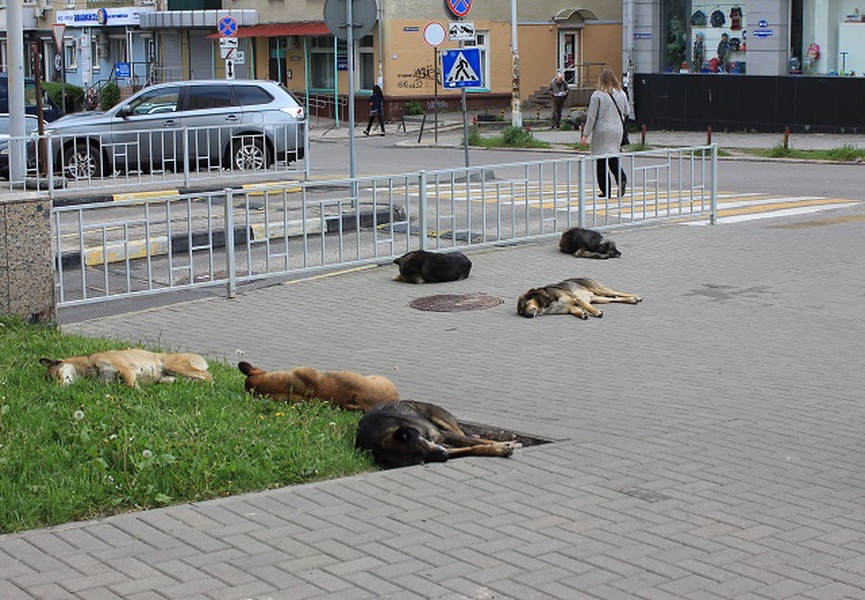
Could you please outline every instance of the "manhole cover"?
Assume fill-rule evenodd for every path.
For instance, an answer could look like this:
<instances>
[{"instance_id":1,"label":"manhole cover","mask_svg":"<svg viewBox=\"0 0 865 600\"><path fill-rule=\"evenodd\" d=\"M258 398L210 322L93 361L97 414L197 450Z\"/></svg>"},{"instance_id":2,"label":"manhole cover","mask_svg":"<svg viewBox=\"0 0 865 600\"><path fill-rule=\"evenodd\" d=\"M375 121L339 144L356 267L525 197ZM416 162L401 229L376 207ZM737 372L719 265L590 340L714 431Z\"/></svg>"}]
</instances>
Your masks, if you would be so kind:
<instances>
[{"instance_id":1,"label":"manhole cover","mask_svg":"<svg viewBox=\"0 0 865 600\"><path fill-rule=\"evenodd\" d=\"M494 307L503 303L502 299L480 293L457 295L450 294L429 296L418 298L408 304L415 309L427 312L457 312L486 309Z\"/></svg>"}]
</instances>

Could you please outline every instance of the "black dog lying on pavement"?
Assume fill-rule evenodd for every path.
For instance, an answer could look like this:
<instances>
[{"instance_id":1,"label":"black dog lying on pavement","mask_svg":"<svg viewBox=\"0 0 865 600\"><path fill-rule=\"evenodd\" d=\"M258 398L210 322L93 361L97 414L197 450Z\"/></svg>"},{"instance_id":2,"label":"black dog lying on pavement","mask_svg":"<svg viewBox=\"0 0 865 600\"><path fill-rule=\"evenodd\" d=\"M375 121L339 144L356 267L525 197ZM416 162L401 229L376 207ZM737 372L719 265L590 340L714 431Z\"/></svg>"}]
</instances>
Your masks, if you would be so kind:
<instances>
[{"instance_id":1,"label":"black dog lying on pavement","mask_svg":"<svg viewBox=\"0 0 865 600\"><path fill-rule=\"evenodd\" d=\"M472 266L470 259L460 252L437 253L424 250L415 250L407 253L392 261L399 266L400 273L396 276L394 280L412 283L433 283L455 281L467 278Z\"/></svg>"},{"instance_id":2,"label":"black dog lying on pavement","mask_svg":"<svg viewBox=\"0 0 865 600\"><path fill-rule=\"evenodd\" d=\"M566 253L573 254L578 257L604 259L621 257L621 253L617 249L615 242L607 239L601 234L595 231L578 227L574 227L563 232L560 242L560 250Z\"/></svg>"},{"instance_id":3,"label":"black dog lying on pavement","mask_svg":"<svg viewBox=\"0 0 865 600\"><path fill-rule=\"evenodd\" d=\"M355 441L356 447L370 451L375 461L384 467L398 467L421 464L427 462L443 462L449 459L464 456L510 456L519 445L511 442L500 442L470 437L464 433L453 416L446 410L436 405L423 402L402 400L377 405L364 414L359 423Z\"/></svg>"}]
</instances>

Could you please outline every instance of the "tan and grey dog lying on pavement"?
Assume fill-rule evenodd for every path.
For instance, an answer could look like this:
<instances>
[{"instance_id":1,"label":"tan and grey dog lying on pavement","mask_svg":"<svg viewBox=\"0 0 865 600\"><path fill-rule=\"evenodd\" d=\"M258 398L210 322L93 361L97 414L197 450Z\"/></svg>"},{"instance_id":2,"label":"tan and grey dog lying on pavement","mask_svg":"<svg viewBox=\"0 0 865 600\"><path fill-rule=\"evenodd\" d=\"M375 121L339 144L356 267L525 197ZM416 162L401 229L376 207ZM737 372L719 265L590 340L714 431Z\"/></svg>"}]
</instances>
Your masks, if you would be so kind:
<instances>
[{"instance_id":1,"label":"tan and grey dog lying on pavement","mask_svg":"<svg viewBox=\"0 0 865 600\"><path fill-rule=\"evenodd\" d=\"M321 371L311 367L298 367L285 371L275 371L267 372L257 368L246 362L239 362L238 367L246 377L244 388L256 396L265 396L275 400L294 402L315 399L329 402L344 409L367 410L380 403L396 400L400 397L396 386L386 377L375 375L367 376L351 371Z\"/></svg>"},{"instance_id":2,"label":"tan and grey dog lying on pavement","mask_svg":"<svg viewBox=\"0 0 865 600\"><path fill-rule=\"evenodd\" d=\"M609 303L613 302L635 304L642 301L642 297L638 295L615 291L590 278L571 278L558 283L531 289L519 298L517 308L518 315L528 318L548 314L571 314L585 320L589 315L602 318L603 312L591 305L593 303Z\"/></svg>"},{"instance_id":3,"label":"tan and grey dog lying on pavement","mask_svg":"<svg viewBox=\"0 0 865 600\"><path fill-rule=\"evenodd\" d=\"M46 377L63 385L67 385L82 377L96 378L108 382L120 380L128 386L135 387L139 383L170 383L178 376L199 380L211 380L207 362L201 355L189 353L161 353L138 349L125 349L108 351L59 359L41 358L40 363L48 368Z\"/></svg>"},{"instance_id":4,"label":"tan and grey dog lying on pavement","mask_svg":"<svg viewBox=\"0 0 865 600\"><path fill-rule=\"evenodd\" d=\"M464 456L510 456L521 444L510 442L501 442L471 437L465 434L453 416L448 411L434 404L414 401L398 401L380 404L368 411L360 420L355 440L356 447L370 451L375 461L384 467L399 467L420 464L427 462L443 462L449 459Z\"/></svg>"}]
</instances>

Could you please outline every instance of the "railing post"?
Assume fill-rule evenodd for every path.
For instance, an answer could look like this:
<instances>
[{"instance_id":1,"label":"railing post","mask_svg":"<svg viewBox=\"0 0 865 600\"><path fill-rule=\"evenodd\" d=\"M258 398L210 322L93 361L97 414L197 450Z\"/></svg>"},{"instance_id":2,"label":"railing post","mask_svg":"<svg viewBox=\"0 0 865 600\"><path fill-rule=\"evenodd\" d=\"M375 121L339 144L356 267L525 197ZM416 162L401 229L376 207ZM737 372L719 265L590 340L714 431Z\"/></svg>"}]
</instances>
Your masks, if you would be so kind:
<instances>
[{"instance_id":1,"label":"railing post","mask_svg":"<svg viewBox=\"0 0 865 600\"><path fill-rule=\"evenodd\" d=\"M48 180L48 187L49 197L53 199L55 194L53 155L54 155L52 143L51 134L46 134L44 143L46 148L45 156L46 162L46 172ZM60 176L63 176L62 170Z\"/></svg>"},{"instance_id":2,"label":"railing post","mask_svg":"<svg viewBox=\"0 0 865 600\"><path fill-rule=\"evenodd\" d=\"M578 227L585 228L585 192L586 184L585 157L579 157L578 180Z\"/></svg>"},{"instance_id":3,"label":"railing post","mask_svg":"<svg viewBox=\"0 0 865 600\"><path fill-rule=\"evenodd\" d=\"M425 251L428 247L428 233L427 210L427 175L424 169L419 172L419 191L418 226L419 230L418 232L420 243L420 249Z\"/></svg>"},{"instance_id":4,"label":"railing post","mask_svg":"<svg viewBox=\"0 0 865 600\"><path fill-rule=\"evenodd\" d=\"M225 213L224 220L225 236L226 269L228 278L227 291L227 299L234 299L236 296L236 264L233 209L233 190L230 188L225 188L225 205L224 209Z\"/></svg>"},{"instance_id":5,"label":"railing post","mask_svg":"<svg viewBox=\"0 0 865 600\"><path fill-rule=\"evenodd\" d=\"M184 186L189 189L190 186L190 165L192 153L189 144L189 134L188 127L184 126L182 130L183 160L184 160L183 170Z\"/></svg>"},{"instance_id":6,"label":"railing post","mask_svg":"<svg viewBox=\"0 0 865 600\"><path fill-rule=\"evenodd\" d=\"M716 225L717 219L717 144L711 144L711 175L712 179L710 197L710 204L711 208L710 219L710 225Z\"/></svg>"}]
</instances>

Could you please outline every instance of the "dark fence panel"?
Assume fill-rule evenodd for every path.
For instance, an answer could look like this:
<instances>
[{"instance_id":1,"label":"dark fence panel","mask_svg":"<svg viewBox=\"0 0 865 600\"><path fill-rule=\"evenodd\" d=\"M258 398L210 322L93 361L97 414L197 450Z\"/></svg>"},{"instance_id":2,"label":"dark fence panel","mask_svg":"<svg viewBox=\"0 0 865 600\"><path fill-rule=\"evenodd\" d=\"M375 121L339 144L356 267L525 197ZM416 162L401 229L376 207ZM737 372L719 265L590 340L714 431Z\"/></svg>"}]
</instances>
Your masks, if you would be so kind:
<instances>
[{"instance_id":1,"label":"dark fence panel","mask_svg":"<svg viewBox=\"0 0 865 600\"><path fill-rule=\"evenodd\" d=\"M860 108L865 95L865 77L812 77L808 76L772 77L727 75L669 74L637 74L635 80L636 123L652 130L705 130L710 125L714 131L735 131L780 132L789 126L792 132L865 133L865 111Z\"/></svg>"}]
</instances>

